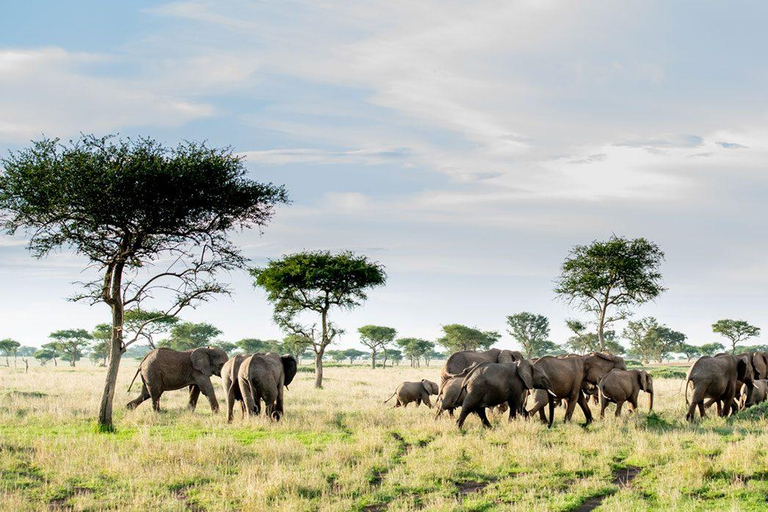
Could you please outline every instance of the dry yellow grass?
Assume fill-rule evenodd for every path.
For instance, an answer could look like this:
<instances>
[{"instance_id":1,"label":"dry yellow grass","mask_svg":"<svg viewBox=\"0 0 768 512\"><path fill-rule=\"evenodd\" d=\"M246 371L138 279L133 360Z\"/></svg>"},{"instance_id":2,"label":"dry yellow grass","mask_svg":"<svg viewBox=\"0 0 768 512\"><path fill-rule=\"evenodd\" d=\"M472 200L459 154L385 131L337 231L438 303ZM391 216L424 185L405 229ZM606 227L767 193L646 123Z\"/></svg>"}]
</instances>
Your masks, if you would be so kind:
<instances>
[{"instance_id":1,"label":"dry yellow grass","mask_svg":"<svg viewBox=\"0 0 768 512\"><path fill-rule=\"evenodd\" d=\"M286 416L278 424L262 418L240 420L238 407L235 422L227 426L224 413L213 417L202 398L195 413L185 411L186 393L181 391L164 394L161 414L153 413L148 402L130 413L122 405L135 395L124 393L137 363L124 361L117 395L116 434L96 433L93 422L103 384L103 368L33 367L28 374L0 367L0 507L4 510L36 510L54 507L81 510L284 510L288 511L409 510L576 510L590 498L601 497L604 510L765 510L768 491L768 422L763 419L709 419L693 426L685 424L681 379L656 379L656 414L615 418L611 415L584 429L578 409L575 422L564 426L560 409L554 429L548 430L537 421L508 421L493 414L494 430L483 431L476 416L468 418L466 432L459 432L447 415L435 422L428 408L393 409L382 403L402 380L438 379L439 368L326 368L325 390L314 390L312 373L300 372L286 395ZM642 469L628 486L614 484L613 470L629 465ZM223 400L219 378L215 378L218 399Z\"/></svg>"}]
</instances>

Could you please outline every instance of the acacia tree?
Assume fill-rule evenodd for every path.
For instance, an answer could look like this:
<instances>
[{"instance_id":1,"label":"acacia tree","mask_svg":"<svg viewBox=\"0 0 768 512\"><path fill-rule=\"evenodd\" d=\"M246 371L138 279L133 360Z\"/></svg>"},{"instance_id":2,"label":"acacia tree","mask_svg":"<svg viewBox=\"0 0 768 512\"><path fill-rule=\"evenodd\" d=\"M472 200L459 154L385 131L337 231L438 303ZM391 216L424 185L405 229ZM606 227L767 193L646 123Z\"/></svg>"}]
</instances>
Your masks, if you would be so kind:
<instances>
[{"instance_id":1,"label":"acacia tree","mask_svg":"<svg viewBox=\"0 0 768 512\"><path fill-rule=\"evenodd\" d=\"M722 352L726 348L720 343L715 342L713 343L704 344L699 347L700 354L706 356L713 356L718 353Z\"/></svg>"},{"instance_id":2,"label":"acacia tree","mask_svg":"<svg viewBox=\"0 0 768 512\"><path fill-rule=\"evenodd\" d=\"M274 342L275 349L284 351L294 356L297 360L297 364L301 364L301 359L309 347L312 346L312 341L303 335L293 333L295 334L290 334L284 337L281 343Z\"/></svg>"},{"instance_id":3,"label":"acacia tree","mask_svg":"<svg viewBox=\"0 0 768 512\"><path fill-rule=\"evenodd\" d=\"M233 154L231 148L217 149L189 141L171 149L149 138L123 139L85 135L65 146L57 139L45 139L34 143L30 148L12 153L2 161L4 170L0 178L0 219L10 235L21 229L29 234L29 249L35 257L43 257L58 249L70 249L87 259L93 278L74 299L106 304L111 309L112 327L108 368L98 418L102 430L113 430L112 406L120 359L127 346L124 328L126 310L142 310L145 302L155 300L167 305L163 310L163 316L175 316L186 307L195 305L229 289L217 280L219 273L244 267L247 260L227 237L232 230L265 225L273 214L275 205L287 201L284 188L248 180L242 158ZM137 332L153 322L148 319Z\"/></svg>"},{"instance_id":4,"label":"acacia tree","mask_svg":"<svg viewBox=\"0 0 768 512\"><path fill-rule=\"evenodd\" d=\"M507 316L508 332L522 346L527 358L542 356L542 352L548 348L547 343L550 332L549 321L545 316L527 312L522 312L511 316Z\"/></svg>"},{"instance_id":5,"label":"acacia tree","mask_svg":"<svg viewBox=\"0 0 768 512\"><path fill-rule=\"evenodd\" d=\"M565 321L568 328L575 334L567 340L566 345L572 351L582 354L601 351L599 339L596 333L588 331L588 326L584 323L578 320L569 319ZM607 329L604 333L604 347L603 352L607 352L611 354L618 355L625 353L625 348L617 341L615 331Z\"/></svg>"},{"instance_id":6,"label":"acacia tree","mask_svg":"<svg viewBox=\"0 0 768 512\"><path fill-rule=\"evenodd\" d=\"M673 330L665 325L659 325L657 320L651 316L637 321L629 321L622 335L629 340L631 344L632 351L646 361L656 360L660 363L671 353L679 350L687 338L684 334Z\"/></svg>"},{"instance_id":7,"label":"acacia tree","mask_svg":"<svg viewBox=\"0 0 768 512\"><path fill-rule=\"evenodd\" d=\"M759 327L754 326L742 320L723 319L716 322L712 325L713 332L720 334L729 340L732 346L732 353L735 353L737 344L748 339L759 335L761 331Z\"/></svg>"},{"instance_id":8,"label":"acacia tree","mask_svg":"<svg viewBox=\"0 0 768 512\"><path fill-rule=\"evenodd\" d=\"M687 361L689 361L693 358L702 354L699 346L691 345L686 343L682 343L677 350L685 356Z\"/></svg>"},{"instance_id":9,"label":"acacia tree","mask_svg":"<svg viewBox=\"0 0 768 512\"><path fill-rule=\"evenodd\" d=\"M351 348L352 349L348 349L344 350L344 354L346 358L349 358L350 364L350 365L354 364L354 361L365 354L364 352L357 349Z\"/></svg>"},{"instance_id":10,"label":"acacia tree","mask_svg":"<svg viewBox=\"0 0 768 512\"><path fill-rule=\"evenodd\" d=\"M12 339L8 338L6 339L0 340L0 352L2 352L6 359L6 366L9 367L9 357L14 354L14 359L16 352L21 345L20 343Z\"/></svg>"},{"instance_id":11,"label":"acacia tree","mask_svg":"<svg viewBox=\"0 0 768 512\"><path fill-rule=\"evenodd\" d=\"M266 290L268 300L274 305L274 321L289 333L300 335L311 341L315 356L315 387L322 388L323 355L326 349L343 331L329 320L329 313L334 308L349 310L362 304L367 298L367 290L385 284L386 276L383 266L351 252L333 254L329 251L307 251L285 256L278 260L271 260L266 267L250 269L256 285ZM320 323L302 324L299 317L303 313L312 313L319 316Z\"/></svg>"},{"instance_id":12,"label":"acacia tree","mask_svg":"<svg viewBox=\"0 0 768 512\"><path fill-rule=\"evenodd\" d=\"M222 334L222 331L208 323L181 322L171 328L169 339L164 341L162 345L177 350L187 350L211 345L216 337Z\"/></svg>"},{"instance_id":13,"label":"acacia tree","mask_svg":"<svg viewBox=\"0 0 768 512\"><path fill-rule=\"evenodd\" d=\"M438 339L436 342L445 347L451 352L455 352L469 350L487 349L501 338L500 334L495 331L480 331L479 329L459 324L449 324L442 327L445 336Z\"/></svg>"},{"instance_id":14,"label":"acacia tree","mask_svg":"<svg viewBox=\"0 0 768 512\"><path fill-rule=\"evenodd\" d=\"M70 365L74 367L83 354L83 349L89 345L93 338L87 330L83 329L67 329L53 332L49 336L53 341L59 352L69 357Z\"/></svg>"},{"instance_id":15,"label":"acacia tree","mask_svg":"<svg viewBox=\"0 0 768 512\"><path fill-rule=\"evenodd\" d=\"M572 249L562 265L555 290L557 296L569 304L596 315L597 335L601 351L606 350L604 333L607 326L630 315L632 306L653 300L665 290L661 283L660 265L664 258L664 254L657 245L643 238L629 239L613 235L606 241L594 241L589 246L577 245Z\"/></svg>"},{"instance_id":16,"label":"acacia tree","mask_svg":"<svg viewBox=\"0 0 768 512\"><path fill-rule=\"evenodd\" d=\"M427 366L429 358L428 355L434 350L435 344L433 342L419 338L402 338L397 340L397 344L402 350L404 355L410 359L411 365L413 367L419 367L419 359L423 357Z\"/></svg>"},{"instance_id":17,"label":"acacia tree","mask_svg":"<svg viewBox=\"0 0 768 512\"><path fill-rule=\"evenodd\" d=\"M357 329L360 336L360 343L371 349L371 368L376 368L376 355L378 350L386 351L386 347L394 340L397 334L397 330L391 327L371 325L366 325Z\"/></svg>"}]
</instances>

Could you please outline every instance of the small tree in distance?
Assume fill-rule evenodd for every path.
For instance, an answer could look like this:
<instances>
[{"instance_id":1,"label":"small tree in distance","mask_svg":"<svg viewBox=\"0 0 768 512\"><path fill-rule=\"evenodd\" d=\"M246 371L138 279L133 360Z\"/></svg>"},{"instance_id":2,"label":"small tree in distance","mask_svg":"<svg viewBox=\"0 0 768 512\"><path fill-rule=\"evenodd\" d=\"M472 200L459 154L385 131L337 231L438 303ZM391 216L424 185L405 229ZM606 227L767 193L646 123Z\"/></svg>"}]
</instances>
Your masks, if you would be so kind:
<instances>
[{"instance_id":1,"label":"small tree in distance","mask_svg":"<svg viewBox=\"0 0 768 512\"><path fill-rule=\"evenodd\" d=\"M391 327L371 325L364 325L357 330L360 335L360 343L371 349L371 368L376 368L376 355L378 350L385 351L388 344L392 343L397 334L397 330Z\"/></svg>"},{"instance_id":2,"label":"small tree in distance","mask_svg":"<svg viewBox=\"0 0 768 512\"><path fill-rule=\"evenodd\" d=\"M743 320L722 319L716 322L712 326L713 332L721 335L728 339L732 346L732 353L735 354L737 344L760 334L760 328L752 325Z\"/></svg>"},{"instance_id":3,"label":"small tree in distance","mask_svg":"<svg viewBox=\"0 0 768 512\"><path fill-rule=\"evenodd\" d=\"M57 349L62 354L68 356L69 361L71 366L76 366L76 362L83 356L83 349L87 347L93 338L90 333L84 329L68 329L53 332L49 335Z\"/></svg>"},{"instance_id":4,"label":"small tree in distance","mask_svg":"<svg viewBox=\"0 0 768 512\"><path fill-rule=\"evenodd\" d=\"M8 338L6 339L0 340L0 352L5 356L6 360L6 366L9 367L9 357L15 354L21 344L13 339Z\"/></svg>"},{"instance_id":5,"label":"small tree in distance","mask_svg":"<svg viewBox=\"0 0 768 512\"><path fill-rule=\"evenodd\" d=\"M211 345L216 337L222 334L222 331L208 323L181 322L175 325L171 329L169 339L164 342L162 346L182 351Z\"/></svg>"},{"instance_id":6,"label":"small tree in distance","mask_svg":"<svg viewBox=\"0 0 768 512\"><path fill-rule=\"evenodd\" d=\"M606 241L594 241L589 246L578 245L572 249L562 265L555 290L557 296L569 304L596 315L597 333L600 351L606 350L604 333L607 326L630 315L632 306L644 303L654 299L666 289L661 284L661 275L659 267L664 258L664 254L657 245L643 238L631 240L613 235Z\"/></svg>"},{"instance_id":7,"label":"small tree in distance","mask_svg":"<svg viewBox=\"0 0 768 512\"><path fill-rule=\"evenodd\" d=\"M725 349L724 345L720 343L715 342L713 343L704 344L699 347L700 354L703 356L714 356L715 354L723 352Z\"/></svg>"},{"instance_id":8,"label":"small tree in distance","mask_svg":"<svg viewBox=\"0 0 768 512\"><path fill-rule=\"evenodd\" d=\"M523 312L507 317L507 323L509 327L508 332L521 346L525 352L526 358L537 357L544 354L543 352L550 348L547 344L550 332L549 321L545 316L527 312Z\"/></svg>"},{"instance_id":9,"label":"small tree in distance","mask_svg":"<svg viewBox=\"0 0 768 512\"><path fill-rule=\"evenodd\" d=\"M659 325L657 320L651 316L637 321L629 321L622 335L629 340L631 344L632 351L640 356L645 361L657 360L660 364L670 353L679 351L686 338L684 334L673 330L664 325Z\"/></svg>"},{"instance_id":10,"label":"small tree in distance","mask_svg":"<svg viewBox=\"0 0 768 512\"><path fill-rule=\"evenodd\" d=\"M382 266L354 253L348 252L333 254L328 251L310 251L289 255L277 260L270 261L266 267L250 269L256 285L266 290L268 300L274 305L274 318L276 323L291 334L298 334L311 341L315 356L315 386L321 389L323 374L323 356L326 349L343 331L330 321L329 314L332 308L348 310L361 305L367 298L367 290L386 283L386 275ZM304 313L313 313L319 316L319 323L302 324L299 317Z\"/></svg>"},{"instance_id":11,"label":"small tree in distance","mask_svg":"<svg viewBox=\"0 0 768 512\"><path fill-rule=\"evenodd\" d=\"M486 350L500 339L500 334L495 331L480 331L479 329L459 324L450 324L442 327L445 335L436 341L447 349L452 353L460 351L471 350Z\"/></svg>"},{"instance_id":12,"label":"small tree in distance","mask_svg":"<svg viewBox=\"0 0 768 512\"><path fill-rule=\"evenodd\" d=\"M357 349L351 348L352 349L348 349L344 350L344 353L345 357L349 359L350 363L350 365L354 364L354 361L364 355L366 353Z\"/></svg>"},{"instance_id":13,"label":"small tree in distance","mask_svg":"<svg viewBox=\"0 0 768 512\"><path fill-rule=\"evenodd\" d=\"M33 143L31 148L12 153L2 161L4 171L0 178L0 219L10 235L22 229L29 233L29 249L35 257L43 257L58 249L67 248L88 259L93 278L74 299L106 304L111 309L112 327L108 367L98 417L101 430L113 430L112 407L121 356L126 348L124 336L125 311L146 309L144 303L154 300L165 303L162 316L176 316L182 310L230 290L216 279L219 273L245 267L247 260L228 238L232 230L265 225L272 216L275 204L287 202L285 189L248 180L242 158L233 154L231 148L215 149L189 141L171 149L149 138L123 139L85 135L65 146L57 139L46 139Z\"/></svg>"}]
</instances>

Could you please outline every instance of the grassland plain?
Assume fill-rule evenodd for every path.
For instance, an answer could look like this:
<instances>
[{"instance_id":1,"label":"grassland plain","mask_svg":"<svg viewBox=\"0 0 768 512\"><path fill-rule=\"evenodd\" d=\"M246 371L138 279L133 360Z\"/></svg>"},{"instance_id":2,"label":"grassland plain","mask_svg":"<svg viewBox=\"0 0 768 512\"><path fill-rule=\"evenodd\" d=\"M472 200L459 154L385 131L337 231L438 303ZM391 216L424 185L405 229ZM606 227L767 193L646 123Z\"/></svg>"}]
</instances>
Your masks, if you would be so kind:
<instances>
[{"instance_id":1,"label":"grassland plain","mask_svg":"<svg viewBox=\"0 0 768 512\"><path fill-rule=\"evenodd\" d=\"M493 414L494 430L483 430L476 416L469 419L464 433L445 415L437 422L428 408L394 409L381 403L402 380L438 379L439 367L373 369L362 367L326 368L325 389L314 390L312 373L302 370L286 394L286 416L278 424L261 418L236 420L228 426L223 414L213 416L202 399L195 413L185 410L185 392L169 392L162 399L163 412L155 415L147 402L134 412L121 407L130 397L125 391L135 368L135 361L124 361L117 395L116 434L97 433L93 426L105 370L91 367L32 367L28 374L0 366L0 509L5 510L284 510L288 511L517 510L588 510L598 506L605 510L765 510L768 505L768 422L759 409L734 419L712 418L691 426L685 423L681 378L656 378L656 412L616 418L611 415L585 428L579 411L575 423L563 425L561 408L551 431L536 421L513 421Z\"/></svg>"}]
</instances>

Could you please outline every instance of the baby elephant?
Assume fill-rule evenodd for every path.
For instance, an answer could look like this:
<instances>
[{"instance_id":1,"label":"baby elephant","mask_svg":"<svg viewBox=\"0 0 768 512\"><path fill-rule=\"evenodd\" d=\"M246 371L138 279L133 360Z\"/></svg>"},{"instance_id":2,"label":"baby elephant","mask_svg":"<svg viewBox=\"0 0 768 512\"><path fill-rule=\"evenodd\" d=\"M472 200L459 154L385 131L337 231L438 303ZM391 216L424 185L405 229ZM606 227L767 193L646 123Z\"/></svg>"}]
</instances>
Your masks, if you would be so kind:
<instances>
[{"instance_id":1,"label":"baby elephant","mask_svg":"<svg viewBox=\"0 0 768 512\"><path fill-rule=\"evenodd\" d=\"M424 379L418 382L403 382L388 399L384 403L389 402L393 397L397 396L395 407L405 406L412 402L416 402L417 408L423 401L429 408L433 407L428 396L433 395L437 395L439 391L438 385L434 382Z\"/></svg>"},{"instance_id":2,"label":"baby elephant","mask_svg":"<svg viewBox=\"0 0 768 512\"><path fill-rule=\"evenodd\" d=\"M651 377L646 371L640 370L622 370L614 369L600 380L598 387L600 393L601 409L600 416L604 418L604 412L609 402L615 403L617 406L615 416L620 416L622 405L628 401L632 407L631 411L634 412L638 406L638 399L639 391L646 391L649 395L649 413L653 409L653 382Z\"/></svg>"},{"instance_id":3,"label":"baby elephant","mask_svg":"<svg viewBox=\"0 0 768 512\"><path fill-rule=\"evenodd\" d=\"M739 408L742 409L747 408L765 401L768 399L768 380L754 380L751 386L744 384L742 385L739 403Z\"/></svg>"},{"instance_id":4,"label":"baby elephant","mask_svg":"<svg viewBox=\"0 0 768 512\"><path fill-rule=\"evenodd\" d=\"M462 388L463 377L453 377L447 379L441 386L436 403L437 411L434 419L439 418L443 411L448 411L451 418L453 418L455 409L461 406L466 395L466 390Z\"/></svg>"}]
</instances>

